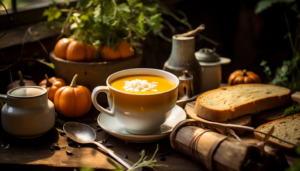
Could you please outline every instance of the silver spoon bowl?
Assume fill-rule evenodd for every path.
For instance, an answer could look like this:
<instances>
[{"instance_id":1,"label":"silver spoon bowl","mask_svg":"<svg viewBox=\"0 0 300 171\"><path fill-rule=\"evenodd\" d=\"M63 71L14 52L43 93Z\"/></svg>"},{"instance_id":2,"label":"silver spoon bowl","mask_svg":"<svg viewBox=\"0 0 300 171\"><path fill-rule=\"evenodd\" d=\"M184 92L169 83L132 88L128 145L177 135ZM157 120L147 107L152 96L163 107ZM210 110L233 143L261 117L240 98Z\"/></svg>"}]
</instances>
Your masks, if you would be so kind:
<instances>
[{"instance_id":1,"label":"silver spoon bowl","mask_svg":"<svg viewBox=\"0 0 300 171\"><path fill-rule=\"evenodd\" d=\"M132 164L124 160L121 156L106 148L106 147L99 143L95 141L96 137L96 133L93 128L85 124L76 122L68 122L64 124L63 129L67 136L74 141L78 142L76 143L86 144L90 143L95 144L98 146L116 160L120 163L126 168L128 169L132 167Z\"/></svg>"}]
</instances>

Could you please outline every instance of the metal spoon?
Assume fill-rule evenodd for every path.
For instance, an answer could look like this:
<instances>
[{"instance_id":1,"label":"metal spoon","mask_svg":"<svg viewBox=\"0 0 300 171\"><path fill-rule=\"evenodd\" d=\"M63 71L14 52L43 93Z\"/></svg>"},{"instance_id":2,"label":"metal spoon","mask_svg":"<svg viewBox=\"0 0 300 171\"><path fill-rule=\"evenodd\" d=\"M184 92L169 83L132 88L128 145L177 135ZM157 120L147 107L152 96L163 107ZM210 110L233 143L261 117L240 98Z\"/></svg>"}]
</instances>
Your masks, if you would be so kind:
<instances>
[{"instance_id":1,"label":"metal spoon","mask_svg":"<svg viewBox=\"0 0 300 171\"><path fill-rule=\"evenodd\" d=\"M79 143L85 144L90 143L96 144L98 146L106 152L120 163L126 168L129 169L133 164L130 163L126 161L119 155L110 150L109 151L106 147L99 143L95 141L96 137L96 133L95 133L94 129L87 125L82 123L74 122L68 122L64 124L63 129L67 136L71 139Z\"/></svg>"}]
</instances>

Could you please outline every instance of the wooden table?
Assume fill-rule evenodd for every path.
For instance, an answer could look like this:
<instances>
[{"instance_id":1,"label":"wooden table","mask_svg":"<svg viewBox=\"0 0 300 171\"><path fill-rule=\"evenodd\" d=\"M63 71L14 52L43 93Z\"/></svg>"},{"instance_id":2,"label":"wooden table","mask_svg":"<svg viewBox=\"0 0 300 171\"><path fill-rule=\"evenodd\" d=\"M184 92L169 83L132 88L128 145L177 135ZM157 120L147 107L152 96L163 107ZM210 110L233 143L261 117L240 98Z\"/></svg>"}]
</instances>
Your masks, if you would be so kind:
<instances>
[{"instance_id":1,"label":"wooden table","mask_svg":"<svg viewBox=\"0 0 300 171\"><path fill-rule=\"evenodd\" d=\"M4 132L1 125L0 128L0 171L60 171L74 171L74 168L87 167L95 168L95 171L102 170L111 170L115 168L111 162L118 164L105 155L102 151L98 149L95 145L91 144L80 145L80 147L69 147L67 142L72 141L65 135L61 135L62 125L65 121L75 121L85 123L97 130L97 126L96 119L99 113L93 106L88 114L80 118L72 119L62 118L59 114L57 121L57 125L43 136L33 139L18 139ZM113 145L110 149L122 155L126 154L131 162L135 162L139 160L139 152L143 149L149 152L148 159L151 158L156 148L156 145L159 144L159 151L156 157L158 164L168 165L168 167L158 167L158 171L207 171L204 166L196 163L191 158L171 148L169 137L156 142L148 143L127 143L106 133L105 131L97 132L96 142L107 139L107 143ZM255 143L256 139L250 138L249 134L239 137L244 141L251 143ZM57 150L51 151L50 146L54 143L58 143L61 149ZM285 155L290 165L295 161L295 157L289 155ZM160 154L165 154L166 161L161 161ZM73 152L72 157L66 154L67 150Z\"/></svg>"},{"instance_id":2,"label":"wooden table","mask_svg":"<svg viewBox=\"0 0 300 171\"><path fill-rule=\"evenodd\" d=\"M55 128L62 129L62 125L57 125L44 135L38 138L32 139L18 139L4 132L2 128L0 128L0 170L7 171L24 171L28 170L33 171L74 171L74 168L86 167L90 167L96 170L110 170L115 168L109 161L109 157L108 157L98 149L95 145L91 144L80 145L80 148L68 147L68 141L72 141L65 135L60 135L59 131ZM131 162L136 162L140 158L139 153L142 149L144 149L149 152L148 159L151 158L156 148L156 145L159 144L159 153L156 155L157 163L168 165L168 167L158 167L159 171L197 171L206 170L204 166L196 163L191 159L183 154L172 149L169 139L166 138L156 142L139 144L133 143L127 143L106 133L105 131L97 132L96 142L108 138L107 143L112 145L111 149L122 155L126 154ZM67 119L70 121L75 121L85 123L91 126L96 130L96 118L99 113L93 106L88 114L78 119ZM57 150L51 151L50 146L54 143L58 143L61 149ZM170 154L165 156L166 160L161 162L159 155L164 153ZM66 154L67 150L73 152L72 157Z\"/></svg>"}]
</instances>

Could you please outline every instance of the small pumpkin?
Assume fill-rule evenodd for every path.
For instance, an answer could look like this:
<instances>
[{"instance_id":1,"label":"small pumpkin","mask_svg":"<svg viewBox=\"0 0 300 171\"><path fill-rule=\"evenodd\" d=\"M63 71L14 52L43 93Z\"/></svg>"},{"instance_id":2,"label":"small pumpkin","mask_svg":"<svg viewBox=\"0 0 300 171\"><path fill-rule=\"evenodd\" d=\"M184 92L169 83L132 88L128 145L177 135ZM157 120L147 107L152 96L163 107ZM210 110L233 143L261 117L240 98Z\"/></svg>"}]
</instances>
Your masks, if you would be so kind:
<instances>
[{"instance_id":1,"label":"small pumpkin","mask_svg":"<svg viewBox=\"0 0 300 171\"><path fill-rule=\"evenodd\" d=\"M130 57L134 55L134 50L128 42L124 41L120 42L117 46L120 51L121 55L121 58L124 59Z\"/></svg>"},{"instance_id":2,"label":"small pumpkin","mask_svg":"<svg viewBox=\"0 0 300 171\"><path fill-rule=\"evenodd\" d=\"M117 49L114 49L110 47L105 45L101 47L102 51L102 56L103 60L108 61L112 61L116 60L123 59L130 57L134 55L134 50L129 43L125 41L121 41L121 42L117 44Z\"/></svg>"},{"instance_id":3,"label":"small pumpkin","mask_svg":"<svg viewBox=\"0 0 300 171\"><path fill-rule=\"evenodd\" d=\"M61 78L51 77L50 80L47 74L45 74L45 79L40 82L39 85L40 86L46 88L47 90L48 99L52 101L54 100L54 97L55 93L60 87L65 86L66 86L66 82L62 79Z\"/></svg>"},{"instance_id":4,"label":"small pumpkin","mask_svg":"<svg viewBox=\"0 0 300 171\"><path fill-rule=\"evenodd\" d=\"M73 40L74 39L68 38L63 38L61 39L57 42L55 46L54 51L55 56L63 59L67 59L66 58L67 49L69 45Z\"/></svg>"},{"instance_id":5,"label":"small pumpkin","mask_svg":"<svg viewBox=\"0 0 300 171\"><path fill-rule=\"evenodd\" d=\"M92 104L91 99L91 93L87 87L79 85L76 85L77 73L73 78L71 83L70 86L64 86L58 89L55 94L54 99L54 104L57 111L62 115L69 118L78 117L85 115L90 109Z\"/></svg>"},{"instance_id":6,"label":"small pumpkin","mask_svg":"<svg viewBox=\"0 0 300 171\"><path fill-rule=\"evenodd\" d=\"M108 46L104 45L102 48L102 56L103 60L107 61L111 61L118 60L122 58L121 55L120 50L116 50L116 51L112 48Z\"/></svg>"},{"instance_id":7,"label":"small pumpkin","mask_svg":"<svg viewBox=\"0 0 300 171\"><path fill-rule=\"evenodd\" d=\"M261 83L261 80L259 76L253 72L252 71L242 70L237 70L233 72L229 77L228 81L228 85L244 84L251 83Z\"/></svg>"},{"instance_id":8,"label":"small pumpkin","mask_svg":"<svg viewBox=\"0 0 300 171\"><path fill-rule=\"evenodd\" d=\"M85 62L89 62L93 61L94 57L96 54L96 48L93 46L89 44L84 44L84 43L80 41L76 41L70 38L62 38L64 39L60 39L55 46L54 51L54 55L60 58L65 59L70 61Z\"/></svg>"},{"instance_id":9,"label":"small pumpkin","mask_svg":"<svg viewBox=\"0 0 300 171\"><path fill-rule=\"evenodd\" d=\"M19 80L17 80L7 86L6 91L7 91L13 88L23 86L37 86L37 85L34 81L30 80L23 79L23 75L22 75L21 71L18 72L19 78Z\"/></svg>"}]
</instances>

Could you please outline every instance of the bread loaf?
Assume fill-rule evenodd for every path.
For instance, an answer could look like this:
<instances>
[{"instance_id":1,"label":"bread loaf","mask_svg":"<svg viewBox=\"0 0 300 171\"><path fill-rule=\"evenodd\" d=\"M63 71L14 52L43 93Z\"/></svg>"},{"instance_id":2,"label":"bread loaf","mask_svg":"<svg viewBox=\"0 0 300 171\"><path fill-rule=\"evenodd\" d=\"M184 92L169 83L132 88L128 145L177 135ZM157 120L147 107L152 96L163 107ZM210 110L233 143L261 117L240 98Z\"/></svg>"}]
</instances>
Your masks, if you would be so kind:
<instances>
[{"instance_id":1,"label":"bread loaf","mask_svg":"<svg viewBox=\"0 0 300 171\"><path fill-rule=\"evenodd\" d=\"M232 124L244 126L251 126L251 115L245 115L225 122L221 122L221 123L228 124ZM203 120L205 119L201 118L194 113L195 101L186 103L185 110L189 118L191 118L205 123L208 120ZM219 132L224 135L228 135L226 128L220 128L222 127L216 128L218 127L214 128ZM237 129L233 129L236 135L241 135L245 133L246 131L247 130Z\"/></svg>"},{"instance_id":2,"label":"bread loaf","mask_svg":"<svg viewBox=\"0 0 300 171\"><path fill-rule=\"evenodd\" d=\"M272 135L292 143L296 145L300 145L300 113L294 115L285 117L274 121L269 122L260 126L256 128L256 130L267 133L274 125L274 131ZM288 150L291 150L295 148L295 146L286 143L274 138L270 137L268 141L275 145ZM265 135L255 132L254 134L257 139L262 140L263 140Z\"/></svg>"},{"instance_id":3,"label":"bread loaf","mask_svg":"<svg viewBox=\"0 0 300 171\"><path fill-rule=\"evenodd\" d=\"M287 105L291 99L290 94L290 90L283 87L265 84L240 84L235 86L222 87L214 90L208 91L204 93L197 98L195 107L194 112L200 117L209 120L218 122L222 122L245 115L245 114L256 113L262 110L264 110Z\"/></svg>"}]
</instances>

